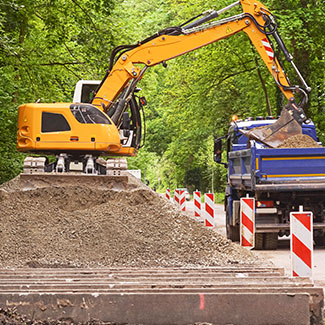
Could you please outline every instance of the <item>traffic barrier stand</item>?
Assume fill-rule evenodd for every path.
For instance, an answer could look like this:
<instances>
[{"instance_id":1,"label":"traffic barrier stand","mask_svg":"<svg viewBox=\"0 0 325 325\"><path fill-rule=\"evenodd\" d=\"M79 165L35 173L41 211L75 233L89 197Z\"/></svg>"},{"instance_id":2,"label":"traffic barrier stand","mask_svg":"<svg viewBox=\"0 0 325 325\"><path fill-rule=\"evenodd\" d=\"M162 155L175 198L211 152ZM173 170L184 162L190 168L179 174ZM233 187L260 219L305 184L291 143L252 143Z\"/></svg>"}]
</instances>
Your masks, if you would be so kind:
<instances>
[{"instance_id":1,"label":"traffic barrier stand","mask_svg":"<svg viewBox=\"0 0 325 325\"><path fill-rule=\"evenodd\" d=\"M240 245L247 248L251 249L255 247L255 198L251 198L247 197L245 198L241 198L240 201Z\"/></svg>"},{"instance_id":2,"label":"traffic barrier stand","mask_svg":"<svg viewBox=\"0 0 325 325\"><path fill-rule=\"evenodd\" d=\"M212 193L207 193L204 195L205 205L205 226L208 227L213 227L215 226L214 215L214 194Z\"/></svg>"},{"instance_id":3,"label":"traffic barrier stand","mask_svg":"<svg viewBox=\"0 0 325 325\"><path fill-rule=\"evenodd\" d=\"M174 199L176 204L179 205L179 190L177 189L175 189L174 194Z\"/></svg>"},{"instance_id":4,"label":"traffic barrier stand","mask_svg":"<svg viewBox=\"0 0 325 325\"><path fill-rule=\"evenodd\" d=\"M195 191L193 192L194 206L194 216L200 218L201 216L201 195L200 191Z\"/></svg>"},{"instance_id":5,"label":"traffic barrier stand","mask_svg":"<svg viewBox=\"0 0 325 325\"><path fill-rule=\"evenodd\" d=\"M303 211L303 206L299 206L299 212L290 212L290 228L291 238L290 242L291 254L291 268L293 277L308 277L312 278L313 254L313 213L309 212Z\"/></svg>"},{"instance_id":6,"label":"traffic barrier stand","mask_svg":"<svg viewBox=\"0 0 325 325\"><path fill-rule=\"evenodd\" d=\"M186 210L185 203L186 202L185 197L185 191L183 190L179 190L179 203L181 211L185 211Z\"/></svg>"},{"instance_id":7,"label":"traffic barrier stand","mask_svg":"<svg viewBox=\"0 0 325 325\"><path fill-rule=\"evenodd\" d=\"M166 190L166 197L169 201L171 199L170 190L168 187Z\"/></svg>"}]
</instances>

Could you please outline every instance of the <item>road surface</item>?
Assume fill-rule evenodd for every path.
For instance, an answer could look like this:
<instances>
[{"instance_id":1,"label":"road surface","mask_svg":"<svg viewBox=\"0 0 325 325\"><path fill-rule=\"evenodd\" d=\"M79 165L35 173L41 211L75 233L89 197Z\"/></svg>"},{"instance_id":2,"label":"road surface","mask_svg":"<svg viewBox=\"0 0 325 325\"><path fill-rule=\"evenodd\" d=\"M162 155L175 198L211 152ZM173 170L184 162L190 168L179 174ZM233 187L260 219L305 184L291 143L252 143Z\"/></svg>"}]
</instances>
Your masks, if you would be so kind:
<instances>
[{"instance_id":1,"label":"road surface","mask_svg":"<svg viewBox=\"0 0 325 325\"><path fill-rule=\"evenodd\" d=\"M254 250L255 254L261 257L271 261L275 266L280 267L284 267L288 275L290 275L290 240L288 237L280 238L277 250ZM318 247L314 249L313 275L313 279L316 286L323 287L325 292L325 247ZM224 207L220 204L215 204L215 216L216 230L220 233L226 236L225 221ZM190 215L194 215L194 208L193 201L187 201L186 204L186 210Z\"/></svg>"}]
</instances>

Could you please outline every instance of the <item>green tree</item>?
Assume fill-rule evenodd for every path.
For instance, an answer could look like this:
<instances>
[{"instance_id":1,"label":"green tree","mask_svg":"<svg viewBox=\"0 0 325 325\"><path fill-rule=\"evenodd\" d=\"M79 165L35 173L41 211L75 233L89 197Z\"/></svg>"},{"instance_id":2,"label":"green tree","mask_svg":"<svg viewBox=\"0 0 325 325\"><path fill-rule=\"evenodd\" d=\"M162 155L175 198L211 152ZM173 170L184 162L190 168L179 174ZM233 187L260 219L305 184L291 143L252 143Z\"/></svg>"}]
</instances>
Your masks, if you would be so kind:
<instances>
[{"instance_id":1,"label":"green tree","mask_svg":"<svg viewBox=\"0 0 325 325\"><path fill-rule=\"evenodd\" d=\"M15 148L17 113L17 105L28 102L34 102L38 99L44 102L61 101L71 101L74 85L80 79L97 79L102 77L108 64L109 54L114 44L112 33L114 26L111 15L116 1L101 0L96 2L85 0L42 0L37 2L29 0L2 0L0 4L0 72L2 76L0 80L0 117L1 121L0 130L1 134L0 151L0 183L12 178L21 170L23 155L17 153Z\"/></svg>"}]
</instances>

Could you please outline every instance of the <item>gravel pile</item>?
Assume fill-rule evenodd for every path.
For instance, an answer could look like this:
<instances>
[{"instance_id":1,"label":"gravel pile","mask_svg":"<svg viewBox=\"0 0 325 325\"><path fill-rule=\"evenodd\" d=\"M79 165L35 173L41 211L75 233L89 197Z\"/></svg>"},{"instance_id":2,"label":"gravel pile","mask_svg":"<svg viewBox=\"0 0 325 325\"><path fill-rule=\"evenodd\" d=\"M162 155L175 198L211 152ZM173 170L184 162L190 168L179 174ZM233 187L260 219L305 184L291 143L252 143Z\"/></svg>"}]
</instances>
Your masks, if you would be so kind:
<instances>
[{"instance_id":1,"label":"gravel pile","mask_svg":"<svg viewBox=\"0 0 325 325\"><path fill-rule=\"evenodd\" d=\"M303 134L299 134L294 136L293 136L284 141L282 144L277 147L278 148L309 148L322 147L316 141L307 135Z\"/></svg>"},{"instance_id":2,"label":"gravel pile","mask_svg":"<svg viewBox=\"0 0 325 325\"><path fill-rule=\"evenodd\" d=\"M100 189L80 184L65 186L40 188L26 191L18 190L19 183L16 179L0 188L0 217L1 221L0 236L0 267L89 267L112 266L211 266L242 263L243 264L257 263L257 259L252 254L213 231L205 228L199 222L179 212L172 203L144 186L139 186L135 189L123 191Z\"/></svg>"}]
</instances>

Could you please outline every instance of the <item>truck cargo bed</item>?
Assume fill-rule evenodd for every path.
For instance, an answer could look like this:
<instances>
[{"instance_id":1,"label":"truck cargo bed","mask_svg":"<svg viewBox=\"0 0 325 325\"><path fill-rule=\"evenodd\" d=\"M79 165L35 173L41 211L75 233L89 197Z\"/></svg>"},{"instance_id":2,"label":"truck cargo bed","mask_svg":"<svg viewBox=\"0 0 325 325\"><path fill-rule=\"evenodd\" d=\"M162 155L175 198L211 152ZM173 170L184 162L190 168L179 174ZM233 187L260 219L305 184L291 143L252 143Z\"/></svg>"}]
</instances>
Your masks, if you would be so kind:
<instances>
[{"instance_id":1,"label":"truck cargo bed","mask_svg":"<svg viewBox=\"0 0 325 325\"><path fill-rule=\"evenodd\" d=\"M232 185L236 188L258 191L268 191L272 192L279 191L321 191L325 190L325 148L294 148L286 149L259 149L254 146L250 149L234 151L229 153L229 179Z\"/></svg>"}]
</instances>

